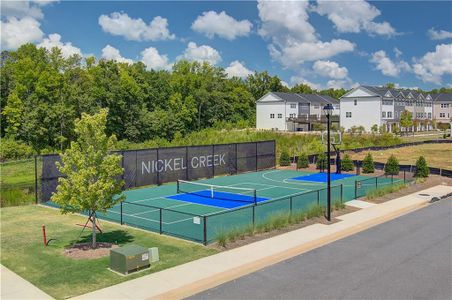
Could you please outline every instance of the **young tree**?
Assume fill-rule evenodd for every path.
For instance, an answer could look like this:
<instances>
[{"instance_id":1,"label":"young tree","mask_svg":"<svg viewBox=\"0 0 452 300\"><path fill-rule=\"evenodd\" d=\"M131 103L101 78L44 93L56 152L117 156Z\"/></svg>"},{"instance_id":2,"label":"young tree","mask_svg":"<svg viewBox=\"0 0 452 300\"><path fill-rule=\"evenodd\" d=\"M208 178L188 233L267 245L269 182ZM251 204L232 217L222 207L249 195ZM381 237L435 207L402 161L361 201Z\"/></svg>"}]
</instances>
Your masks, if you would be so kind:
<instances>
[{"instance_id":1,"label":"young tree","mask_svg":"<svg viewBox=\"0 0 452 300\"><path fill-rule=\"evenodd\" d=\"M405 128L405 130L406 132L409 127L413 126L413 124L412 113L406 110L405 110L401 113L400 118L400 125Z\"/></svg>"},{"instance_id":2,"label":"young tree","mask_svg":"<svg viewBox=\"0 0 452 300\"><path fill-rule=\"evenodd\" d=\"M397 159L394 155L391 155L388 159L385 166L385 174L388 175L398 175L400 169L398 160Z\"/></svg>"},{"instance_id":3,"label":"young tree","mask_svg":"<svg viewBox=\"0 0 452 300\"><path fill-rule=\"evenodd\" d=\"M280 166L289 166L290 164L290 158L289 154L285 151L284 150L281 154L280 159Z\"/></svg>"},{"instance_id":4,"label":"young tree","mask_svg":"<svg viewBox=\"0 0 452 300\"><path fill-rule=\"evenodd\" d=\"M372 125L371 130L372 133L374 134L378 133L378 129L379 129L377 124L373 124L375 125Z\"/></svg>"},{"instance_id":5,"label":"young tree","mask_svg":"<svg viewBox=\"0 0 452 300\"><path fill-rule=\"evenodd\" d=\"M124 199L124 195L116 196L121 193L121 188L123 184L122 180L115 178L124 172L120 166L121 160L121 156L114 154L109 154L108 150L113 147L116 140L115 136L107 137L105 132L107 119L107 110L103 109L95 115L90 115L83 113L81 119L77 119L75 123L75 131L77 138L65 152L60 155L61 159L61 163L57 163L58 170L66 177L60 177L56 193L52 197L52 201L59 205L62 213L78 213L89 210L92 214L92 247L96 248L96 218L95 212L104 212Z\"/></svg>"},{"instance_id":6,"label":"young tree","mask_svg":"<svg viewBox=\"0 0 452 300\"><path fill-rule=\"evenodd\" d=\"M318 155L316 163L316 168L322 170L326 168L327 162L327 158L326 154L322 152Z\"/></svg>"},{"instance_id":7,"label":"young tree","mask_svg":"<svg viewBox=\"0 0 452 300\"><path fill-rule=\"evenodd\" d=\"M425 178L429 176L429 168L425 159L423 156L420 156L416 162L416 168L415 177L420 178Z\"/></svg>"},{"instance_id":8,"label":"young tree","mask_svg":"<svg viewBox=\"0 0 452 300\"><path fill-rule=\"evenodd\" d=\"M309 163L308 156L304 153L302 153L298 158L297 165L297 169L303 168L307 168L309 167Z\"/></svg>"},{"instance_id":9,"label":"young tree","mask_svg":"<svg viewBox=\"0 0 452 300\"><path fill-rule=\"evenodd\" d=\"M353 161L352 160L348 154L345 154L344 158L341 161L341 170L344 171L353 171L354 167Z\"/></svg>"},{"instance_id":10,"label":"young tree","mask_svg":"<svg viewBox=\"0 0 452 300\"><path fill-rule=\"evenodd\" d=\"M366 156L363 161L363 165L362 166L363 173L374 173L374 171L375 171L373 158L370 152L366 155Z\"/></svg>"}]
</instances>

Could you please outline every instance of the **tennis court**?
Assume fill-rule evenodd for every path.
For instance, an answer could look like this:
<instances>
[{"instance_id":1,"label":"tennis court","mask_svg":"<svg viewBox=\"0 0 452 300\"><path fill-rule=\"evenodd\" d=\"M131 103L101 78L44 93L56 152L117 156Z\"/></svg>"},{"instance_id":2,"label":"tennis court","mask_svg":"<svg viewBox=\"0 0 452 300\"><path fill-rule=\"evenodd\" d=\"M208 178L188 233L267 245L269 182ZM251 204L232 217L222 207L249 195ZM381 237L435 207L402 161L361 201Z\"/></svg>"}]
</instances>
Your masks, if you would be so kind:
<instances>
[{"instance_id":1,"label":"tennis court","mask_svg":"<svg viewBox=\"0 0 452 300\"><path fill-rule=\"evenodd\" d=\"M117 205L104 214L98 214L98 217L141 228L206 244L215 240L218 232L261 222L276 212L290 212L306 209L313 204L326 205L327 197L326 182L326 174L286 170L274 170L268 170L214 178L190 182L181 180L176 183L125 191L126 199L123 203ZM403 182L403 178L381 177L374 177L345 174L332 174L332 202L339 201L345 202L364 195L371 189L399 182Z\"/></svg>"}]
</instances>

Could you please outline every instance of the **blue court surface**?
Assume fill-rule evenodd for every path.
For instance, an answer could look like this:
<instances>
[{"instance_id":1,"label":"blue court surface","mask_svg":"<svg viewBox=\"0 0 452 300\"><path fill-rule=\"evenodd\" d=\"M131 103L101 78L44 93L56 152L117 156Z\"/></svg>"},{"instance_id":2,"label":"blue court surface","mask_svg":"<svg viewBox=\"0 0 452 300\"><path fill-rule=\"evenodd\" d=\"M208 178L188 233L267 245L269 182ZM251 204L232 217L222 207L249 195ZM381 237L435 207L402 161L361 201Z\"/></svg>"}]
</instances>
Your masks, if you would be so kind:
<instances>
[{"instance_id":1,"label":"blue court surface","mask_svg":"<svg viewBox=\"0 0 452 300\"><path fill-rule=\"evenodd\" d=\"M312 173L314 174L305 175L292 178L289 179L293 180L302 181L323 182L327 182L327 173ZM333 181L351 177L355 176L357 175L351 174L341 174L331 173L331 181Z\"/></svg>"},{"instance_id":2,"label":"blue court surface","mask_svg":"<svg viewBox=\"0 0 452 300\"><path fill-rule=\"evenodd\" d=\"M252 204L254 203L254 196L251 196L239 194L225 192L213 191L213 198L211 190L200 190L202 191L191 192L193 193L178 194L165 197L170 199L188 202L205 205L218 207L225 208L234 208ZM257 197L255 201L260 202L270 199L269 198Z\"/></svg>"}]
</instances>

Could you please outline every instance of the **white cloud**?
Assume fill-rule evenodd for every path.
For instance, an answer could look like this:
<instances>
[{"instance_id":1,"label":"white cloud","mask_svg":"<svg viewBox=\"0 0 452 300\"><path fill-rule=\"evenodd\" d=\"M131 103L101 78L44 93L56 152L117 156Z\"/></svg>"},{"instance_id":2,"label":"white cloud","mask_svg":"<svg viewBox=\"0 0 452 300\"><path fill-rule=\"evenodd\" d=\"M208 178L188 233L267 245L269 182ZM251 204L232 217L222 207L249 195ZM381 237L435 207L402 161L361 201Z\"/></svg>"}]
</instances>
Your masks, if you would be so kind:
<instances>
[{"instance_id":1,"label":"white cloud","mask_svg":"<svg viewBox=\"0 0 452 300\"><path fill-rule=\"evenodd\" d=\"M386 52L382 50L374 52L371 57L370 61L376 65L376 69L380 70L383 74L387 76L398 77L402 71L410 71L411 69L409 65L405 61L401 60L397 62L392 61L386 54Z\"/></svg>"},{"instance_id":2,"label":"white cloud","mask_svg":"<svg viewBox=\"0 0 452 300\"><path fill-rule=\"evenodd\" d=\"M41 41L44 34L40 28L40 23L32 17L23 17L22 19L18 19L14 17L9 17L5 22L1 21L1 50L15 50L23 44L33 42L37 42Z\"/></svg>"},{"instance_id":3,"label":"white cloud","mask_svg":"<svg viewBox=\"0 0 452 300\"><path fill-rule=\"evenodd\" d=\"M354 50L355 46L356 45L346 40L339 39L335 39L329 42L323 42L319 41L315 42L295 42L285 45L285 47L281 47L275 44L269 45L270 55L276 60L283 64L283 66L291 68L298 69L303 62L324 59L334 56L340 53L349 52Z\"/></svg>"},{"instance_id":4,"label":"white cloud","mask_svg":"<svg viewBox=\"0 0 452 300\"><path fill-rule=\"evenodd\" d=\"M433 28L432 28L428 30L428 35L430 39L435 40L449 39L452 38L452 32L443 30L438 30L438 31Z\"/></svg>"},{"instance_id":5,"label":"white cloud","mask_svg":"<svg viewBox=\"0 0 452 300\"><path fill-rule=\"evenodd\" d=\"M161 55L156 48L152 47L151 47L144 49L141 53L142 58L141 61L147 66L147 70L152 70L150 69L159 70L170 70L172 66L173 65L168 62L168 58L167 55Z\"/></svg>"},{"instance_id":6,"label":"white cloud","mask_svg":"<svg viewBox=\"0 0 452 300\"><path fill-rule=\"evenodd\" d=\"M102 52L101 57L107 60L113 60L118 62L123 63L133 64L133 60L122 57L119 50L109 45L106 45L102 50Z\"/></svg>"},{"instance_id":7,"label":"white cloud","mask_svg":"<svg viewBox=\"0 0 452 300\"><path fill-rule=\"evenodd\" d=\"M264 39L270 40L268 47L271 57L285 67L300 71L301 64L307 61L313 61L328 58L344 52L354 51L355 44L349 41L341 39L335 39L325 42L319 40L314 28L309 22L309 1L268 1L260 0L258 3L259 16L261 20L261 25L258 32Z\"/></svg>"},{"instance_id":8,"label":"white cloud","mask_svg":"<svg viewBox=\"0 0 452 300\"><path fill-rule=\"evenodd\" d=\"M320 61L316 61L313 65L313 70L318 74L325 77L329 77L335 79L343 79L347 77L348 73L348 71L346 67L340 67L338 63L331 61L326 61L318 60Z\"/></svg>"},{"instance_id":9,"label":"white cloud","mask_svg":"<svg viewBox=\"0 0 452 300\"><path fill-rule=\"evenodd\" d=\"M345 1L317 0L317 5L315 9L320 15L326 15L328 18L335 26L338 31L343 33L348 32L359 33L357 32L365 31L372 35L375 34L379 35L392 36L396 34L395 29L387 22L380 23L372 21L382 13L374 6L363 0Z\"/></svg>"},{"instance_id":10,"label":"white cloud","mask_svg":"<svg viewBox=\"0 0 452 300\"><path fill-rule=\"evenodd\" d=\"M43 14L41 8L37 5L32 2L28 1L1 1L0 6L1 16L10 18L11 17L21 18L26 17L30 17L36 19L43 19Z\"/></svg>"},{"instance_id":11,"label":"white cloud","mask_svg":"<svg viewBox=\"0 0 452 300\"><path fill-rule=\"evenodd\" d=\"M80 49L74 46L73 46L71 42L61 42L61 35L54 33L55 34L50 34L47 36L49 37L44 39L41 43L36 46L41 48L41 47L45 48L50 51L52 48L56 47L61 49L62 57L67 58L75 54L82 56L82 53Z\"/></svg>"},{"instance_id":12,"label":"white cloud","mask_svg":"<svg viewBox=\"0 0 452 300\"><path fill-rule=\"evenodd\" d=\"M418 78L425 82L431 82L437 84L441 84L443 75L452 75L452 44L441 44L437 45L434 52L428 52L421 58L414 61L413 68L414 72Z\"/></svg>"},{"instance_id":13,"label":"white cloud","mask_svg":"<svg viewBox=\"0 0 452 300\"><path fill-rule=\"evenodd\" d=\"M101 15L98 20L99 24L104 31L113 35L122 36L128 40L139 41L153 41L174 39L175 35L169 32L167 19L157 16L147 25L141 18L135 19L131 18L125 13L115 12L109 15Z\"/></svg>"},{"instance_id":14,"label":"white cloud","mask_svg":"<svg viewBox=\"0 0 452 300\"><path fill-rule=\"evenodd\" d=\"M396 57L396 58L400 58L403 53L396 47L394 47L394 50L393 50Z\"/></svg>"},{"instance_id":15,"label":"white cloud","mask_svg":"<svg viewBox=\"0 0 452 300\"><path fill-rule=\"evenodd\" d=\"M189 42L187 47L182 55L176 59L185 59L191 61L198 61L202 62L205 61L213 65L214 65L221 61L221 56L217 50L207 45L200 45L199 48L195 42Z\"/></svg>"},{"instance_id":16,"label":"white cloud","mask_svg":"<svg viewBox=\"0 0 452 300\"><path fill-rule=\"evenodd\" d=\"M347 79L339 80L333 79L328 81L327 84L327 88L340 89L342 88L347 89L353 88L359 86L359 83L355 83L350 80L349 78L345 78Z\"/></svg>"},{"instance_id":17,"label":"white cloud","mask_svg":"<svg viewBox=\"0 0 452 300\"><path fill-rule=\"evenodd\" d=\"M242 36L248 36L250 32L252 27L252 23L250 21L246 20L237 21L237 20L228 15L223 11L219 14L214 11L203 12L203 15L197 17L197 18L193 23L191 27L193 30L205 34L207 37L212 38L216 35L229 40L233 40L237 37Z\"/></svg>"},{"instance_id":18,"label":"white cloud","mask_svg":"<svg viewBox=\"0 0 452 300\"><path fill-rule=\"evenodd\" d=\"M253 74L253 72L247 68L240 62L236 60L236 61L231 62L230 64L225 70L228 75L229 78L236 77L242 78L246 78L249 75Z\"/></svg>"}]
</instances>

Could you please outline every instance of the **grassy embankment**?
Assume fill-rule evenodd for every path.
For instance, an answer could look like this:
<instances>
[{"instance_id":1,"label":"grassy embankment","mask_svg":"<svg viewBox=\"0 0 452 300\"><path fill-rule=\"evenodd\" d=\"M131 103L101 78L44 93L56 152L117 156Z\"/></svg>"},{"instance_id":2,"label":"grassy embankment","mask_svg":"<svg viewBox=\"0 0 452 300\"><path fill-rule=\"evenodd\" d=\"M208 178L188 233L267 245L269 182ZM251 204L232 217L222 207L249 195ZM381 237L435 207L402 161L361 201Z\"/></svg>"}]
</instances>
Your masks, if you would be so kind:
<instances>
[{"instance_id":1,"label":"grassy embankment","mask_svg":"<svg viewBox=\"0 0 452 300\"><path fill-rule=\"evenodd\" d=\"M207 256L216 253L216 251L193 243L140 230L130 228L101 221L101 226L105 233L98 235L98 241L115 243L122 245L131 243L147 247L159 247L161 262L152 265L151 269L124 277L108 270L109 257L94 259L86 259L76 260L63 255L64 248L72 244L79 234L82 228L75 224L85 224L85 218L77 215L62 215L56 210L33 205L28 206L1 208L2 225L1 230L1 264L13 271L50 295L58 299L62 299L82 294L165 269ZM46 225L48 238L57 239L45 247L43 246L41 228L42 224ZM86 232L81 238L82 243L90 240L90 235Z\"/></svg>"}]
</instances>

